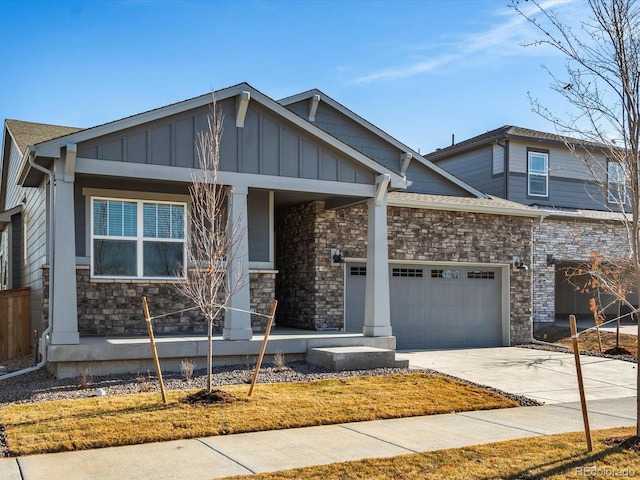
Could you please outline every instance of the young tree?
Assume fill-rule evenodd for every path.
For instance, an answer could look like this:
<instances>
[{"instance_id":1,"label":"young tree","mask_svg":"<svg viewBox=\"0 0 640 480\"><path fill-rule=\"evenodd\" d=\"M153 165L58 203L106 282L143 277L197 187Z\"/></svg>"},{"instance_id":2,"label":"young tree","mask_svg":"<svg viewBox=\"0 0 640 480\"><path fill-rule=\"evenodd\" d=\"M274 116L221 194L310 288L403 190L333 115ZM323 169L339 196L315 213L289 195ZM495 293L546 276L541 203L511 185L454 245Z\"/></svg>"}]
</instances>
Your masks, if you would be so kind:
<instances>
[{"instance_id":1,"label":"young tree","mask_svg":"<svg viewBox=\"0 0 640 480\"><path fill-rule=\"evenodd\" d=\"M211 112L208 117L208 130L198 133L196 146L199 168L191 171L192 182L189 188L191 203L187 216L190 232L186 249L187 265L183 267L186 272L186 280L176 283L176 287L200 308L207 322L208 342L207 367L208 375L207 388L208 394L212 391L213 349L213 328L221 313L226 307L230 298L246 279L238 277L230 281L226 268L234 261L233 254L235 245L242 234L227 214L227 189L218 182L218 175L220 156L220 143L222 135L222 113L217 109L214 97Z\"/></svg>"},{"instance_id":2,"label":"young tree","mask_svg":"<svg viewBox=\"0 0 640 480\"><path fill-rule=\"evenodd\" d=\"M566 143L582 160L592 174L594 182L603 186L610 201L614 201L627 237L630 256L629 266L632 271L636 292L640 284L640 76L640 12L636 0L588 0L589 18L581 24L579 29L574 29L554 11L546 8L537 0L520 1L512 0L511 6L542 34L540 39L527 45L548 45L562 54L566 60L566 70L562 75L551 73L552 87L574 110L560 117L536 101L532 102L534 110L554 123L558 132L564 135L584 139L578 142L570 138ZM636 433L640 437L640 403L638 403ZM640 386L640 367L637 380Z\"/></svg>"}]
</instances>

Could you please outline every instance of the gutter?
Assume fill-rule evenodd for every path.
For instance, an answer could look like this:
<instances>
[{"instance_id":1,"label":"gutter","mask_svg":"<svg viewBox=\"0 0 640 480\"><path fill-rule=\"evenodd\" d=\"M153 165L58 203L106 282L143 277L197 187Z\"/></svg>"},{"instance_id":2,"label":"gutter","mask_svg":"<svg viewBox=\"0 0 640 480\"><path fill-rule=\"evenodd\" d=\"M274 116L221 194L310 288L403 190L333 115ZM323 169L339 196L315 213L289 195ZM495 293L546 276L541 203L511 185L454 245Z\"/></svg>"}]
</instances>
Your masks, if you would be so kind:
<instances>
[{"instance_id":1,"label":"gutter","mask_svg":"<svg viewBox=\"0 0 640 480\"><path fill-rule=\"evenodd\" d=\"M52 329L53 318L52 317L54 297L53 293L54 287L53 277L52 277L54 257L53 253L54 249L53 241L54 243L53 229L54 219L55 179L53 171L41 166L35 162L35 149L31 145L26 152L28 163L31 167L48 176L50 180L49 189L50 200L49 205L50 212L49 213L50 223L48 231L49 235L49 263L50 267L49 292L49 299L48 326L42 333L40 339L40 344L41 360L37 365L27 368L2 375L0 375L0 381L11 378L38 370L47 364L47 346L50 333Z\"/></svg>"}]
</instances>

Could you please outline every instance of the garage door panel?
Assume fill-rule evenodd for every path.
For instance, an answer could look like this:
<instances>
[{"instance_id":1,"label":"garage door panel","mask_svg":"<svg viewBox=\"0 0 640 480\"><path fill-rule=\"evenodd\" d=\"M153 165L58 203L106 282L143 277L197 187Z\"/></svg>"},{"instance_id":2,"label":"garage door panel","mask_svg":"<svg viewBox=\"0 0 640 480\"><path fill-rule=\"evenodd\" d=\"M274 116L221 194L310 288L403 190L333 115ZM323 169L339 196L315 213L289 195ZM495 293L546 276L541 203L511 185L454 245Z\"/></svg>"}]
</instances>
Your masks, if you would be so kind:
<instances>
[{"instance_id":1,"label":"garage door panel","mask_svg":"<svg viewBox=\"0 0 640 480\"><path fill-rule=\"evenodd\" d=\"M390 264L390 293L391 325L398 349L435 348L453 348L497 346L502 344L502 282L501 267L471 267L452 265L441 266L403 265ZM347 331L362 332L364 313L364 301L366 277L362 275L362 263L360 273L352 276L347 271L346 326Z\"/></svg>"},{"instance_id":2,"label":"garage door panel","mask_svg":"<svg viewBox=\"0 0 640 480\"><path fill-rule=\"evenodd\" d=\"M399 329L393 333L396 338L396 343L404 345L404 349L422 349L427 340L426 337L426 333L424 329L414 330L409 330Z\"/></svg>"}]
</instances>

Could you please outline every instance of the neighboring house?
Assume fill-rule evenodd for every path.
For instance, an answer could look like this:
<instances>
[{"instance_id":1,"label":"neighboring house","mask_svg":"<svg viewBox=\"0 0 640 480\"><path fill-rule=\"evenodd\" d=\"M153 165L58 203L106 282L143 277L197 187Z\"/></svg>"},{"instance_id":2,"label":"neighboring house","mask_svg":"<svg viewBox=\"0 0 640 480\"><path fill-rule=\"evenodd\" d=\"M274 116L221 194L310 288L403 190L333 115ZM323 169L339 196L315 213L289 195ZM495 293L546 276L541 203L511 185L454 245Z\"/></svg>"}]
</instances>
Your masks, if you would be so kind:
<instances>
[{"instance_id":1,"label":"neighboring house","mask_svg":"<svg viewBox=\"0 0 640 480\"><path fill-rule=\"evenodd\" d=\"M252 332L264 329L264 319L248 311L267 312L272 298L279 299L277 326L329 332L344 331L351 345L381 340L384 345L413 348L508 345L528 341L531 335L531 273L513 266L514 257L531 259L531 227L540 215L535 209L483 194L315 89L277 102L244 83L215 92L216 102L224 117L219 179L229 190L229 215L240 220L240 229L247 232L229 268L248 281L232 298L221 333L226 342L216 355L245 358L256 353ZM148 345L138 348L120 339L146 333L139 297L146 295L155 314L175 312L191 305L175 289L174 267L182 261L189 228L184 228L189 199L190 171L198 165L194 144L198 132L205 129L213 98L209 94L87 129L78 130L7 120L4 129L0 215L4 269L12 274L8 287L31 286L34 328L50 327L47 350L50 367L59 376L73 376L80 361L102 372L135 370L134 360L149 359ZM173 359L203 355L201 348L186 354L177 338L171 351L171 337L205 333L205 322L197 312L186 312L153 320L156 332L167 337L162 346ZM157 251L172 250L173 260L160 263ZM337 341L329 336L321 341L325 346ZM168 230L156 228L165 217ZM24 134L40 130L39 138Z\"/></svg>"},{"instance_id":2,"label":"neighboring house","mask_svg":"<svg viewBox=\"0 0 640 480\"><path fill-rule=\"evenodd\" d=\"M425 157L475 187L489 194L538 209L545 216L541 222L536 222L533 232L533 295L534 321L547 322L566 318L571 314L590 318L589 298L593 295L575 287L586 282L586 277L567 279L566 272L589 261L592 252L614 259L628 257L628 243L620 222L616 201L623 192L618 164L608 161L604 148L598 145L565 138L558 135L512 126L505 126L430 153ZM637 304L637 296L631 295L632 301ZM593 175L599 175L598 182Z\"/></svg>"}]
</instances>

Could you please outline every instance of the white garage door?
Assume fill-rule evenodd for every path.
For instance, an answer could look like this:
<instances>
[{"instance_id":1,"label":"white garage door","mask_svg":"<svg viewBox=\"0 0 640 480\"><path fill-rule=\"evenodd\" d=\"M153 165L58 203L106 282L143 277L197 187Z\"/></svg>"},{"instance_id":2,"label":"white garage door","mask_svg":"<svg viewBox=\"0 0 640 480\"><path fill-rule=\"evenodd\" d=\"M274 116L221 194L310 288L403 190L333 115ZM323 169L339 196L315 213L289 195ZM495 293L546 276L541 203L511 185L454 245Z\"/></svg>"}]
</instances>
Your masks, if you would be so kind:
<instances>
[{"instance_id":1,"label":"white garage door","mask_svg":"<svg viewBox=\"0 0 640 480\"><path fill-rule=\"evenodd\" d=\"M502 280L500 267L396 265L390 266L390 286L391 322L393 333L396 337L398 349L485 347L502 345ZM366 271L364 264L347 264L345 314L345 329L351 332L362 332L364 321L364 306Z\"/></svg>"}]
</instances>

